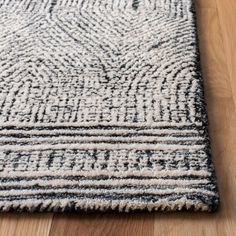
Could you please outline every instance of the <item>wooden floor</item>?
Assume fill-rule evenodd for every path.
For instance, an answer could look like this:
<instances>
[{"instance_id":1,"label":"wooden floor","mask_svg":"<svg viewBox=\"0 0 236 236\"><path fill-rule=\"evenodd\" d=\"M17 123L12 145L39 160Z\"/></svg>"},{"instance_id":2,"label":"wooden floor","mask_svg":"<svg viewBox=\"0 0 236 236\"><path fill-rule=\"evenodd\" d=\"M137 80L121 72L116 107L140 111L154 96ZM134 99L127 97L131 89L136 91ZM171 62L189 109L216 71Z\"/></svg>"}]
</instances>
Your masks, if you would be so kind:
<instances>
[{"instance_id":1,"label":"wooden floor","mask_svg":"<svg viewBox=\"0 0 236 236\"><path fill-rule=\"evenodd\" d=\"M215 236L232 236L236 235L236 105L236 13L236 0L196 0L197 4L197 13L202 63L205 87L205 92L208 108L210 134L212 142L213 158L216 169L221 199L221 206L219 211L213 214L203 213L159 213L119 214L115 213L99 214L54 214L50 213L38 214L0 214L0 236L70 236L74 235L83 236L163 236L183 236L187 235L194 236L200 235Z\"/></svg>"}]
</instances>

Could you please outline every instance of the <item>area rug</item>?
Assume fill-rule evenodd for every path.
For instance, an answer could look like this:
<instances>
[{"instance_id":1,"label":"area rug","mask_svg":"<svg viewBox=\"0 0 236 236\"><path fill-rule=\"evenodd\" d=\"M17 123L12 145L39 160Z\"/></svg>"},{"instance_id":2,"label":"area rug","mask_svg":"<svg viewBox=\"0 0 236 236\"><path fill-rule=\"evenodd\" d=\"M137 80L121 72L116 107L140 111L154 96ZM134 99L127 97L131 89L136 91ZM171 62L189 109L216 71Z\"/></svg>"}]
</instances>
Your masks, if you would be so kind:
<instances>
[{"instance_id":1,"label":"area rug","mask_svg":"<svg viewBox=\"0 0 236 236\"><path fill-rule=\"evenodd\" d=\"M211 158L202 80L199 64L199 55L197 43L194 4L192 0L25 0L0 0L0 211L76 211L113 210L122 211L145 210L190 210L213 211L219 204L214 171Z\"/></svg>"}]
</instances>

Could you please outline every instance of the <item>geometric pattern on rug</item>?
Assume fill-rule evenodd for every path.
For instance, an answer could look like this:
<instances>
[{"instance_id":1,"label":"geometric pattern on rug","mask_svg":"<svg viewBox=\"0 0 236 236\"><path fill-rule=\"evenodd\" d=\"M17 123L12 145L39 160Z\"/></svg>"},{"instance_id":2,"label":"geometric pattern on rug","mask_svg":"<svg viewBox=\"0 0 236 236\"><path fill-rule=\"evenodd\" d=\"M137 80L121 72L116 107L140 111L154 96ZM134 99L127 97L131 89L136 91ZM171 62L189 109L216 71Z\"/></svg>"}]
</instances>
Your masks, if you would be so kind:
<instances>
[{"instance_id":1,"label":"geometric pattern on rug","mask_svg":"<svg viewBox=\"0 0 236 236\"><path fill-rule=\"evenodd\" d=\"M0 211L35 211L116 210L122 211L143 210L193 210L212 211L217 208L219 200L211 156L197 39L194 4L191 0L42 0L0 0Z\"/></svg>"}]
</instances>

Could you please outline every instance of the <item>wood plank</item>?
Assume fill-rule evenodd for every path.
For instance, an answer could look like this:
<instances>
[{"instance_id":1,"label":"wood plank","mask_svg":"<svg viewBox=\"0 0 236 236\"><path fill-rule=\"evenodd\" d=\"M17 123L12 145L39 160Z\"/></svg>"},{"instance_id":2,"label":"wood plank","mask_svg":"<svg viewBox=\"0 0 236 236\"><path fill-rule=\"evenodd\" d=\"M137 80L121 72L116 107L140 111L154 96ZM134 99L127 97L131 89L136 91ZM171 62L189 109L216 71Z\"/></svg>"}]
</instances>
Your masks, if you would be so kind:
<instances>
[{"instance_id":1,"label":"wood plank","mask_svg":"<svg viewBox=\"0 0 236 236\"><path fill-rule=\"evenodd\" d=\"M50 236L66 236L64 235L73 236L122 236L133 236L131 235L140 236L153 236L154 224L153 213L137 213L133 214L115 213L93 213L89 214L83 213L78 214L56 214L53 221Z\"/></svg>"},{"instance_id":2,"label":"wood plank","mask_svg":"<svg viewBox=\"0 0 236 236\"><path fill-rule=\"evenodd\" d=\"M51 213L47 213L41 214L39 213L31 214L9 213L5 213L0 215L0 235L3 236L49 236L49 232L51 227L52 218L53 214Z\"/></svg>"},{"instance_id":3,"label":"wood plank","mask_svg":"<svg viewBox=\"0 0 236 236\"><path fill-rule=\"evenodd\" d=\"M201 9L205 8L204 9L208 8L215 9L216 9L216 5L215 0L206 0L208 1L204 0L195 0L195 4L198 9L200 8Z\"/></svg>"},{"instance_id":4,"label":"wood plank","mask_svg":"<svg viewBox=\"0 0 236 236\"><path fill-rule=\"evenodd\" d=\"M232 97L231 86L226 62L226 58L222 41L217 10L208 8L200 9L202 8L197 8L197 17L198 35L200 46L200 50L201 64L204 82L205 94L206 99L213 96L222 97Z\"/></svg>"},{"instance_id":5,"label":"wood plank","mask_svg":"<svg viewBox=\"0 0 236 236\"><path fill-rule=\"evenodd\" d=\"M228 69L232 86L232 88L234 103L236 106L236 78L235 80L236 74L236 31L235 27L236 23L236 1L234 0L216 0L218 13L219 17L224 47L225 52L227 61Z\"/></svg>"}]
</instances>

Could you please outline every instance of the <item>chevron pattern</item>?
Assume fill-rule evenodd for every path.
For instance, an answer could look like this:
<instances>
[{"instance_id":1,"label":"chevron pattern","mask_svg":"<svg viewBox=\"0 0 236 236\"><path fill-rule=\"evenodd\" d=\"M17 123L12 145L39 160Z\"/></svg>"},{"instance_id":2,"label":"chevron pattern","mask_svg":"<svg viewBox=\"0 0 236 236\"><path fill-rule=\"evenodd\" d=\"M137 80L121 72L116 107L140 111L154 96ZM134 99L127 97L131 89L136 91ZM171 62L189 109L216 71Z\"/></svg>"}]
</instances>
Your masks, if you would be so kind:
<instances>
[{"instance_id":1,"label":"chevron pattern","mask_svg":"<svg viewBox=\"0 0 236 236\"><path fill-rule=\"evenodd\" d=\"M202 81L199 65L199 56L196 38L195 14L192 0L0 0L0 210L55 211L80 210L117 210L121 211L142 210L196 210L211 211L216 209L219 200L215 180L214 170L211 159Z\"/></svg>"}]
</instances>

